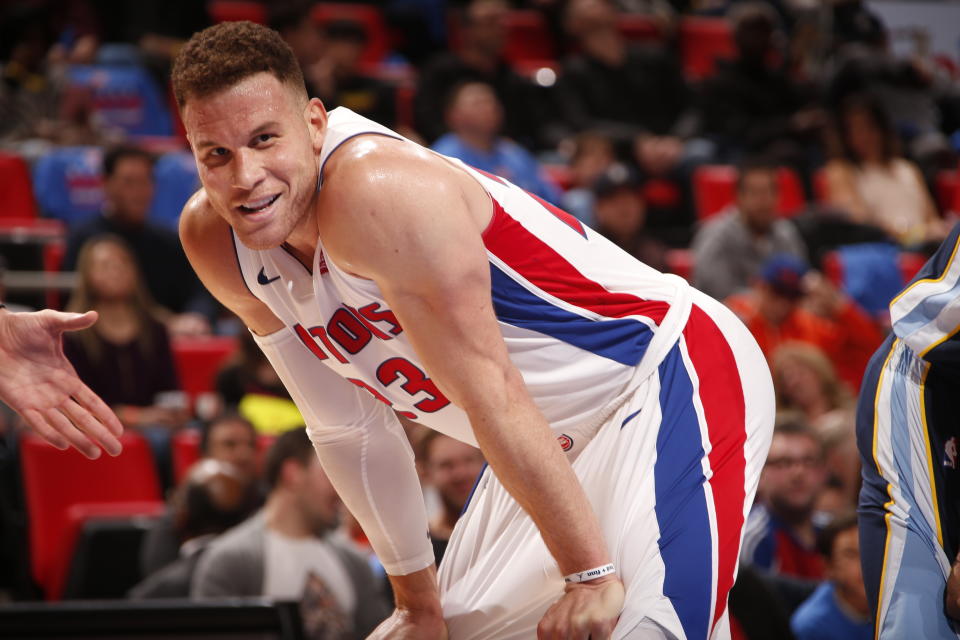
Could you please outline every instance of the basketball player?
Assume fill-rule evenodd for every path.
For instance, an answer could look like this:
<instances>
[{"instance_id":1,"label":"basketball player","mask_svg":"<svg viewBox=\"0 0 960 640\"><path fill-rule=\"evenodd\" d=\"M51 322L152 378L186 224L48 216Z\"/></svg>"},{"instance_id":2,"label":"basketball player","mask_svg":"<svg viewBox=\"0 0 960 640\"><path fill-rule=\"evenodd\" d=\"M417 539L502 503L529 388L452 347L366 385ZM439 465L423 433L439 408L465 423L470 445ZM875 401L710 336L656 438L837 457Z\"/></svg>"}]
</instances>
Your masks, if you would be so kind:
<instances>
[{"instance_id":1,"label":"basketball player","mask_svg":"<svg viewBox=\"0 0 960 640\"><path fill-rule=\"evenodd\" d=\"M861 559L868 600L875 615L877 638L892 640L911 637L939 640L960 638L960 570L954 559L960 549L958 502L960 495L957 446L959 432L956 401L960 390L960 341L956 335L960 324L960 228L958 224L912 282L890 305L893 332L872 358L865 373L857 411L857 434L864 480L860 496Z\"/></svg>"},{"instance_id":2,"label":"basketball player","mask_svg":"<svg viewBox=\"0 0 960 640\"><path fill-rule=\"evenodd\" d=\"M728 638L727 593L734 579L744 516L753 498L770 439L774 404L769 372L752 337L727 309L674 276L663 275L639 263L562 211L503 180L431 152L343 108L327 113L318 99L308 100L296 61L274 31L248 23L223 23L195 35L177 57L173 86L204 186L183 210L180 235L189 258L206 286L244 321L297 402L325 471L367 533L393 584L397 608L373 638L527 639L532 638ZM438 579L427 534L427 520L411 453L396 413L481 448L490 464L455 530Z\"/></svg>"},{"instance_id":3,"label":"basketball player","mask_svg":"<svg viewBox=\"0 0 960 640\"><path fill-rule=\"evenodd\" d=\"M14 313L0 305L0 400L19 413L35 432L62 450L72 445L91 460L100 456L100 446L113 456L122 450L118 438L122 432L122 424L102 400L80 381L62 350L61 336L64 331L85 329L93 325L98 317L95 311L82 314L64 313L50 310Z\"/></svg>"}]
</instances>

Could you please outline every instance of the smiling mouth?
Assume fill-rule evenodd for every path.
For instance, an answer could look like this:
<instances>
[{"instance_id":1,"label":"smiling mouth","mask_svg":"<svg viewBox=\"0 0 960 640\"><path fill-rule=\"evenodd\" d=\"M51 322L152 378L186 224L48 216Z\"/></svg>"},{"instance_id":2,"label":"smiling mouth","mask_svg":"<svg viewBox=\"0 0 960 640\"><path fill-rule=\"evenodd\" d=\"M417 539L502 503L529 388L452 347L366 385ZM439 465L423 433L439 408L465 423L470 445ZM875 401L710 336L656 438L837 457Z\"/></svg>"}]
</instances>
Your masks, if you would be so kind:
<instances>
[{"instance_id":1,"label":"smiling mouth","mask_svg":"<svg viewBox=\"0 0 960 640\"><path fill-rule=\"evenodd\" d=\"M280 193L272 196L240 205L237 208L244 213L255 213L264 210L272 205L280 197Z\"/></svg>"}]
</instances>

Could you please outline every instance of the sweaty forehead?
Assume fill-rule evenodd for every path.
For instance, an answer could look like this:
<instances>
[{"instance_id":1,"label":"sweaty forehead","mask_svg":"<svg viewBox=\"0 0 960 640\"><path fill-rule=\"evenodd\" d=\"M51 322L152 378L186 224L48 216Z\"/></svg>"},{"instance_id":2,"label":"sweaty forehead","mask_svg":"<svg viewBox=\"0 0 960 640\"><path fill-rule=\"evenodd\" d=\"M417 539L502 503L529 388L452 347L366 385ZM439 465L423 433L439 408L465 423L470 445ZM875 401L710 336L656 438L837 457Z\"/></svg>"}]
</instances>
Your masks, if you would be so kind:
<instances>
[{"instance_id":1,"label":"sweaty forehead","mask_svg":"<svg viewBox=\"0 0 960 640\"><path fill-rule=\"evenodd\" d=\"M289 121L298 117L297 101L292 90L270 74L261 73L250 77L224 90L208 96L194 97L188 100L183 111L184 126L196 145L203 145L209 136L218 137L244 136L265 123Z\"/></svg>"}]
</instances>

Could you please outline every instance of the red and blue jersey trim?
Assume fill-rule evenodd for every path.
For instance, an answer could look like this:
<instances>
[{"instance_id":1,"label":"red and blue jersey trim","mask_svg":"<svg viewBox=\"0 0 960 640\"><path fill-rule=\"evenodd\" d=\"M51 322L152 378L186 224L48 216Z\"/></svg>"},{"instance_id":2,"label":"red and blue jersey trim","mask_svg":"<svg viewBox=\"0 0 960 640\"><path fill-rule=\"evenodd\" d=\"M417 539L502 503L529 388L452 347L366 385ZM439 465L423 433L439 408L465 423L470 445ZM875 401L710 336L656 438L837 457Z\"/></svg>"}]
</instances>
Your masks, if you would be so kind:
<instances>
[{"instance_id":1,"label":"red and blue jersey trim","mask_svg":"<svg viewBox=\"0 0 960 640\"><path fill-rule=\"evenodd\" d=\"M506 269L491 261L491 279L494 308L500 322L536 331L625 365L634 366L640 362L653 336L654 330L663 320L670 306L664 301L647 300L629 293L609 291L601 284L583 274L567 259L505 211L494 199L494 216L483 235L486 248ZM545 215L556 216L541 203Z\"/></svg>"}]
</instances>

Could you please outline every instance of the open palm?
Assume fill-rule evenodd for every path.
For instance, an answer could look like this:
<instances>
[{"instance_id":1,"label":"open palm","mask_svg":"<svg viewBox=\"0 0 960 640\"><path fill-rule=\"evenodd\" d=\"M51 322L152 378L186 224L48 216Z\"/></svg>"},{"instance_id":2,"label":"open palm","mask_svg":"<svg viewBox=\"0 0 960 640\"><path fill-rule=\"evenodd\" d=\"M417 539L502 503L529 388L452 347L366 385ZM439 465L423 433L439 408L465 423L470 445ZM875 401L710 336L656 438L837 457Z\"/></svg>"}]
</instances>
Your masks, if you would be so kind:
<instances>
[{"instance_id":1,"label":"open palm","mask_svg":"<svg viewBox=\"0 0 960 640\"><path fill-rule=\"evenodd\" d=\"M64 449L72 445L90 459L99 457L101 447L112 455L119 454L121 447L118 438L122 432L122 425L106 404L81 381L63 353L62 334L66 331L83 329L92 326L97 318L96 312L77 314L46 310L32 313L0 312L0 367L4 373L0 377L0 399L18 412L35 432L56 447Z\"/></svg>"}]
</instances>

